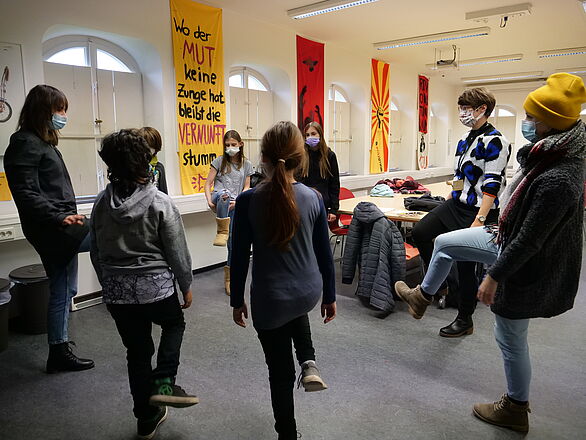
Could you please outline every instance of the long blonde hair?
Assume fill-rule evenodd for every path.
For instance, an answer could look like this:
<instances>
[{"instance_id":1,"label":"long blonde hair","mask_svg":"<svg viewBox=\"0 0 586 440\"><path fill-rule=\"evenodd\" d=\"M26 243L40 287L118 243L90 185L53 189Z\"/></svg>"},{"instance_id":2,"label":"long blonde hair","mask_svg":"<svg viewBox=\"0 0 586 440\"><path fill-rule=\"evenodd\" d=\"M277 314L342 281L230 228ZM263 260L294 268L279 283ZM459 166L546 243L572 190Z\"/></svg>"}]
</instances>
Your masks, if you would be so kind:
<instances>
[{"instance_id":1,"label":"long blonde hair","mask_svg":"<svg viewBox=\"0 0 586 440\"><path fill-rule=\"evenodd\" d=\"M298 212L294 190L287 173L298 168L303 158L303 137L296 125L288 121L281 121L276 124L265 133L261 141L261 151L264 162L269 164L272 169L271 178L262 186L269 192L269 200L267 204L267 210L266 227L269 238L269 244L277 247L281 250L286 250L289 243L295 234L300 224L300 217Z\"/></svg>"},{"instance_id":2,"label":"long blonde hair","mask_svg":"<svg viewBox=\"0 0 586 440\"><path fill-rule=\"evenodd\" d=\"M326 179L332 175L328 155L329 149L325 141L322 126L318 123L314 121L307 124L304 128L303 133L303 137L306 137L307 130L311 127L315 128L320 137L320 141L317 150L320 156L319 159L320 176L324 179ZM309 168L309 158L308 147L305 145L305 157L301 165L300 170L301 170L300 175L304 178L308 176Z\"/></svg>"}]
</instances>

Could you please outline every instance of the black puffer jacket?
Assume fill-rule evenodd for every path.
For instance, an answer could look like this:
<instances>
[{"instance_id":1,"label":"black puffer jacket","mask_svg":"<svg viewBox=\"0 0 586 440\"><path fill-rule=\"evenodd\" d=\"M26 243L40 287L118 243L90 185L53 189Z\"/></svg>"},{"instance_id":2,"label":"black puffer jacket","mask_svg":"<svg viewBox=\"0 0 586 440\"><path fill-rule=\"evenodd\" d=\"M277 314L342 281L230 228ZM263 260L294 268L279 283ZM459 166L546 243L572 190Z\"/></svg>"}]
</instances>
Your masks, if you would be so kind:
<instances>
[{"instance_id":1,"label":"black puffer jacket","mask_svg":"<svg viewBox=\"0 0 586 440\"><path fill-rule=\"evenodd\" d=\"M353 280L357 263L359 267L359 279L356 294L369 299L372 306L383 311L389 312L394 309L393 287L396 281L404 280L406 268L405 246L401 233L394 223L386 218L384 214L373 204L368 202L361 202L355 207L343 257L342 283L351 284Z\"/></svg>"}]
</instances>

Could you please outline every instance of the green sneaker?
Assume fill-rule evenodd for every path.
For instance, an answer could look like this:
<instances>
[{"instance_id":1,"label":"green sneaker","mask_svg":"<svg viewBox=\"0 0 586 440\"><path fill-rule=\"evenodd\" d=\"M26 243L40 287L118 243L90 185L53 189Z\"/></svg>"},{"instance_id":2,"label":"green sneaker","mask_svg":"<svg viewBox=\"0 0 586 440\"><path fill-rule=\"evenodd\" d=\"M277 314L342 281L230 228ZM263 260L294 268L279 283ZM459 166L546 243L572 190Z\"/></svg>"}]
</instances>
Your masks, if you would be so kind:
<instances>
[{"instance_id":1,"label":"green sneaker","mask_svg":"<svg viewBox=\"0 0 586 440\"><path fill-rule=\"evenodd\" d=\"M149 404L156 406L169 406L177 408L183 408L195 405L195 404L199 403L199 399L195 396L187 394L181 387L173 383L171 378L155 379L153 392L149 400Z\"/></svg>"}]
</instances>

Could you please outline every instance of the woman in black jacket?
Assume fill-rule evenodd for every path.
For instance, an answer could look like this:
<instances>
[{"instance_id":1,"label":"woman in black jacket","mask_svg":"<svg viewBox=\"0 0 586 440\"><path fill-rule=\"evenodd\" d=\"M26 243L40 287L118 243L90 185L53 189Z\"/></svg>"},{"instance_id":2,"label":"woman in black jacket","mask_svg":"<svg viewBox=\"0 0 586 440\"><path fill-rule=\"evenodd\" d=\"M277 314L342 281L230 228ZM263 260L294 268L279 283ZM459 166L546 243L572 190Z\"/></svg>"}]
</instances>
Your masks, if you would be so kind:
<instances>
[{"instance_id":1,"label":"woman in black jacket","mask_svg":"<svg viewBox=\"0 0 586 440\"><path fill-rule=\"evenodd\" d=\"M336 220L337 212L339 208L339 196L340 188L339 169L337 159L335 154L327 145L324 138L322 126L316 122L311 122L306 125L304 130L306 158L301 166L300 175L297 180L309 187L315 188L322 196L328 215L328 222L332 222Z\"/></svg>"},{"instance_id":2,"label":"woman in black jacket","mask_svg":"<svg viewBox=\"0 0 586 440\"><path fill-rule=\"evenodd\" d=\"M58 143L58 131L64 127L67 121L68 101L64 94L56 88L46 85L37 85L28 93L20 115L18 131L12 135L4 157L4 165L9 186L18 210L22 229L25 236L39 254L50 282L50 295L48 311L48 331L49 355L46 367L48 373L82 370L92 368L94 364L93 360L77 358L71 351L68 335L68 323L70 300L77 292L77 252L89 250L88 227L86 217L78 214L74 191L69 175L61 154L56 147Z\"/></svg>"}]
</instances>

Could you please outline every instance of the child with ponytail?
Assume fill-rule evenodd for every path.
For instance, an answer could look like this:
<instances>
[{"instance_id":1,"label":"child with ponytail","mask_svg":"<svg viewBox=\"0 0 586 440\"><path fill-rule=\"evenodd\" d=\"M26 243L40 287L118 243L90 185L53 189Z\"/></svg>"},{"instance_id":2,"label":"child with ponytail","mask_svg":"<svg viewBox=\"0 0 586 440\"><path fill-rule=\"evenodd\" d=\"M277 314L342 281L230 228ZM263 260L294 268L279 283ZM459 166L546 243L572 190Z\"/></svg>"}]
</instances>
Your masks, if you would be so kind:
<instances>
[{"instance_id":1,"label":"child with ponytail","mask_svg":"<svg viewBox=\"0 0 586 440\"><path fill-rule=\"evenodd\" d=\"M269 177L266 181L254 188L241 194L237 199L233 232L234 236L231 272L231 303L234 323L245 328L248 310L244 295L251 245L253 250L252 282L250 296L253 323L264 352L269 372L269 379L276 431L280 440L297 439L297 430L294 415L293 391L295 379L295 368L291 345L293 340L298 361L301 367L300 380L306 391L319 391L327 388L316 366L308 314L322 298L321 313L326 324L336 316L334 268L331 250L329 245L326 209L319 193L295 181L294 173L302 161L304 153L304 139L298 128L292 122L279 122L264 134L261 144L262 163Z\"/></svg>"}]
</instances>

